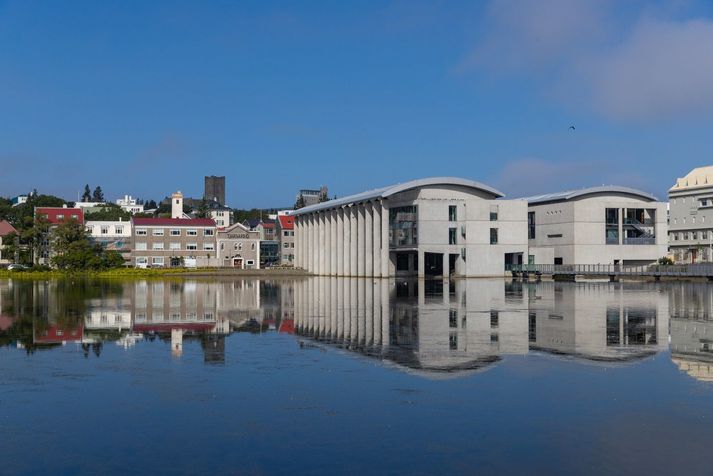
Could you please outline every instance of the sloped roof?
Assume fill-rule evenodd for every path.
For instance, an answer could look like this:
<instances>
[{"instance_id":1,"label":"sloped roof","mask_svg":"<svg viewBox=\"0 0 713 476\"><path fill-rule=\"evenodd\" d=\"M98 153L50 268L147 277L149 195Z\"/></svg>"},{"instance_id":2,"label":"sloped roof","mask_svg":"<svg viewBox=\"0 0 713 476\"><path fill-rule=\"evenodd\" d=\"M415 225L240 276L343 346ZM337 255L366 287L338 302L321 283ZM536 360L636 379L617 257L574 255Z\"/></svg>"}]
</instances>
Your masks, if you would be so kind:
<instances>
[{"instance_id":1,"label":"sloped roof","mask_svg":"<svg viewBox=\"0 0 713 476\"><path fill-rule=\"evenodd\" d=\"M381 198L387 198L392 195L408 190L423 187L437 185L443 185L460 186L475 189L490 195L494 198L499 198L504 196L504 194L493 188L478 182L467 179L452 177L433 177L429 178L419 179L363 192L338 199L330 200L306 207L290 212L290 215L298 215L360 202Z\"/></svg>"},{"instance_id":2,"label":"sloped roof","mask_svg":"<svg viewBox=\"0 0 713 476\"><path fill-rule=\"evenodd\" d=\"M700 187L713 187L713 166L705 166L701 167L695 168L689 172L686 176L677 179L676 184L668 190L670 192L683 191L683 190Z\"/></svg>"},{"instance_id":3,"label":"sloped roof","mask_svg":"<svg viewBox=\"0 0 713 476\"><path fill-rule=\"evenodd\" d=\"M294 227L294 216L290 215L279 215L278 217L279 223L281 228L285 230L292 230Z\"/></svg>"},{"instance_id":4,"label":"sloped roof","mask_svg":"<svg viewBox=\"0 0 713 476\"><path fill-rule=\"evenodd\" d=\"M211 219L205 218L188 219L182 218L152 218L134 217L132 219L134 226L215 226L215 222Z\"/></svg>"},{"instance_id":5,"label":"sloped roof","mask_svg":"<svg viewBox=\"0 0 713 476\"><path fill-rule=\"evenodd\" d=\"M0 236L5 236L11 233L17 233L17 231L10 223L5 220L1 220L3 221L0 221Z\"/></svg>"},{"instance_id":6,"label":"sloped roof","mask_svg":"<svg viewBox=\"0 0 713 476\"><path fill-rule=\"evenodd\" d=\"M620 186L609 185L605 186L590 187L576 190L565 191L520 198L530 204L536 204L552 202L567 201L576 199L592 195L626 195L645 200L651 202L659 200L656 197L648 193L636 189Z\"/></svg>"}]
</instances>

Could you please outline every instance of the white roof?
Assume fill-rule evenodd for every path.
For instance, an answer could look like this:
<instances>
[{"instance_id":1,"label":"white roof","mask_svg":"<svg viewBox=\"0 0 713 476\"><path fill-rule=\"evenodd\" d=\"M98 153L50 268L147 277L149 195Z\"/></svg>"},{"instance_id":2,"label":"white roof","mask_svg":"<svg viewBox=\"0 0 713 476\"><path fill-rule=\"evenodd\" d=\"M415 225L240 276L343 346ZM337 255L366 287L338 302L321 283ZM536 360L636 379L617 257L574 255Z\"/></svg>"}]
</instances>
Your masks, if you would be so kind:
<instances>
[{"instance_id":1,"label":"white roof","mask_svg":"<svg viewBox=\"0 0 713 476\"><path fill-rule=\"evenodd\" d=\"M299 209L291 212L292 215L298 215L317 211L371 200L379 198L386 198L397 193L416 188L435 185L450 185L461 186L474 189L492 195L493 198L499 198L504 196L504 194L493 188L478 182L467 179L452 177L434 177L428 178L420 179L367 191L349 196L320 203Z\"/></svg>"},{"instance_id":2,"label":"white roof","mask_svg":"<svg viewBox=\"0 0 713 476\"><path fill-rule=\"evenodd\" d=\"M701 167L695 168L684 177L682 178L678 178L675 185L669 189L669 192L681 191L692 188L709 186L713 186L713 166L705 166Z\"/></svg>"},{"instance_id":3,"label":"white roof","mask_svg":"<svg viewBox=\"0 0 713 476\"><path fill-rule=\"evenodd\" d=\"M590 195L627 195L642 199L646 201L659 201L656 197L648 193L635 189L627 187L610 185L600 186L539 195L521 198L530 204L534 204L551 202L566 201L575 199Z\"/></svg>"}]
</instances>

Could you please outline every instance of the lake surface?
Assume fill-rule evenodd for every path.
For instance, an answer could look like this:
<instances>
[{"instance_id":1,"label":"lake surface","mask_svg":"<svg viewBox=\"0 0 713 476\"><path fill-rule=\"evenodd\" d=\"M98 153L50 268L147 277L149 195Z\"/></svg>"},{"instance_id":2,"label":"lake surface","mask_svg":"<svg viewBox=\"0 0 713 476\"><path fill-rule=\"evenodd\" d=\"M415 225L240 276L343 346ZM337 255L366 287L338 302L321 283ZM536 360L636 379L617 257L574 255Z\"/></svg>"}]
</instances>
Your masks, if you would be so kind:
<instances>
[{"instance_id":1,"label":"lake surface","mask_svg":"<svg viewBox=\"0 0 713 476\"><path fill-rule=\"evenodd\" d=\"M0 280L0 474L685 474L713 474L713 460L709 456L713 438L713 285L688 283L520 283L501 280L411 281L312 278L300 280L251 280L49 281Z\"/></svg>"}]
</instances>

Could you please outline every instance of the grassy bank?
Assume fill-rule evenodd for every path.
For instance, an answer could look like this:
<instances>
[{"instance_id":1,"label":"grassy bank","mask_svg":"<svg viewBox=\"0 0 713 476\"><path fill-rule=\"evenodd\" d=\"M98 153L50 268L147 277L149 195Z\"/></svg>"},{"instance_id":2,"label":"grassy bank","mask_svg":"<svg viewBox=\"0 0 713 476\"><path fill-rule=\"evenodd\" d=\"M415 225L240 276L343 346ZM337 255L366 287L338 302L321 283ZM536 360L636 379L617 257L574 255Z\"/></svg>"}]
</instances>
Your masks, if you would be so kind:
<instances>
[{"instance_id":1,"label":"grassy bank","mask_svg":"<svg viewBox=\"0 0 713 476\"><path fill-rule=\"evenodd\" d=\"M302 276L306 274L301 270L280 268L253 270L245 270L225 268L202 268L192 269L180 268L152 269L130 268L119 268L102 271L65 271L59 270L37 271L18 271L0 270L0 278L27 279L47 279L69 277L114 278L148 278L171 277L233 277L270 276L274 277L283 276Z\"/></svg>"}]
</instances>

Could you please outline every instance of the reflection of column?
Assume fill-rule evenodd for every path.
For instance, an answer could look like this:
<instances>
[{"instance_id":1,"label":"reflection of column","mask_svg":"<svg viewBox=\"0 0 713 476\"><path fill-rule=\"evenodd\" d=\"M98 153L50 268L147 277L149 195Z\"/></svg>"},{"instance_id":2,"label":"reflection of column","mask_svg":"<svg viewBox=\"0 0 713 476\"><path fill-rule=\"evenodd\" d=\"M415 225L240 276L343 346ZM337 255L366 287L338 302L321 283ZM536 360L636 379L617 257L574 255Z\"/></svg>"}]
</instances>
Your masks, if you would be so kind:
<instances>
[{"instance_id":1,"label":"reflection of column","mask_svg":"<svg viewBox=\"0 0 713 476\"><path fill-rule=\"evenodd\" d=\"M373 276L373 215L371 202L364 205L365 211L365 274L368 278Z\"/></svg>"},{"instance_id":2,"label":"reflection of column","mask_svg":"<svg viewBox=\"0 0 713 476\"><path fill-rule=\"evenodd\" d=\"M353 280L352 278L348 278L344 280L344 315L343 332L344 344L347 345L350 339L351 335L352 309L351 311L352 300L352 296L351 283Z\"/></svg>"},{"instance_id":3,"label":"reflection of column","mask_svg":"<svg viewBox=\"0 0 713 476\"><path fill-rule=\"evenodd\" d=\"M365 282L365 336L365 346L372 346L374 343L374 301L374 295L373 291L374 281L368 278Z\"/></svg>"},{"instance_id":4,"label":"reflection of column","mask_svg":"<svg viewBox=\"0 0 713 476\"><path fill-rule=\"evenodd\" d=\"M350 333L350 343L355 343L358 336L358 331L357 329L358 323L357 300L358 302L357 289L357 279L353 278L349 280L350 294L350 327L349 325Z\"/></svg>"},{"instance_id":5,"label":"reflection of column","mask_svg":"<svg viewBox=\"0 0 713 476\"><path fill-rule=\"evenodd\" d=\"M344 333L344 318L345 314L344 305L344 279L338 279L334 280L337 286L337 291L336 308L337 310L336 339L340 341L343 337Z\"/></svg>"},{"instance_id":6,"label":"reflection of column","mask_svg":"<svg viewBox=\"0 0 713 476\"><path fill-rule=\"evenodd\" d=\"M333 332L331 314L331 303L332 297L331 292L330 279L323 279L324 292L323 297L324 304L323 305L324 313L323 311L324 333L323 338L327 339L327 340L331 339L332 333Z\"/></svg>"},{"instance_id":7,"label":"reflection of column","mask_svg":"<svg viewBox=\"0 0 713 476\"><path fill-rule=\"evenodd\" d=\"M330 328L330 340L335 340L338 335L338 294L337 279L329 279L328 284L330 290L329 297L330 295L329 308L329 318L331 323Z\"/></svg>"},{"instance_id":8,"label":"reflection of column","mask_svg":"<svg viewBox=\"0 0 713 476\"><path fill-rule=\"evenodd\" d=\"M373 341L375 346L382 346L382 315L381 280L376 281L372 281L373 303ZM379 254L377 252L375 256Z\"/></svg>"},{"instance_id":9,"label":"reflection of column","mask_svg":"<svg viewBox=\"0 0 713 476\"><path fill-rule=\"evenodd\" d=\"M337 276L343 276L344 274L345 245L344 240L345 240L344 233L344 211L340 208L336 212L336 264L337 262L336 273Z\"/></svg>"},{"instance_id":10,"label":"reflection of column","mask_svg":"<svg viewBox=\"0 0 713 476\"><path fill-rule=\"evenodd\" d=\"M379 282L379 286L381 287L381 313L382 317L381 321L382 329L381 335L382 351L388 348L390 341L390 322L391 318L390 305L390 283L388 279L384 279Z\"/></svg>"},{"instance_id":11,"label":"reflection of column","mask_svg":"<svg viewBox=\"0 0 713 476\"><path fill-rule=\"evenodd\" d=\"M318 293L319 291L318 300L318 312L319 320L318 335L320 339L323 338L326 331L326 292L325 285L326 283L324 278L320 277L318 280Z\"/></svg>"},{"instance_id":12,"label":"reflection of column","mask_svg":"<svg viewBox=\"0 0 713 476\"><path fill-rule=\"evenodd\" d=\"M357 304L357 313L359 321L358 330L358 338L357 343L364 346L366 343L365 339L366 335L366 298L365 294L366 280L360 278L357 282L357 291L358 295Z\"/></svg>"},{"instance_id":13,"label":"reflection of column","mask_svg":"<svg viewBox=\"0 0 713 476\"><path fill-rule=\"evenodd\" d=\"M361 277L365 276L365 206L361 204L357 206L357 223L358 227L357 234L357 255L358 259L357 264L357 276Z\"/></svg>"},{"instance_id":14,"label":"reflection of column","mask_svg":"<svg viewBox=\"0 0 713 476\"><path fill-rule=\"evenodd\" d=\"M390 273L389 237L389 211L382 199L381 220L381 254L382 277L389 277Z\"/></svg>"},{"instance_id":15,"label":"reflection of column","mask_svg":"<svg viewBox=\"0 0 713 476\"><path fill-rule=\"evenodd\" d=\"M357 251L358 244L357 239L357 216L356 205L354 205L349 208L350 236L350 271L349 276L357 276L357 264L358 260Z\"/></svg>"}]
</instances>

